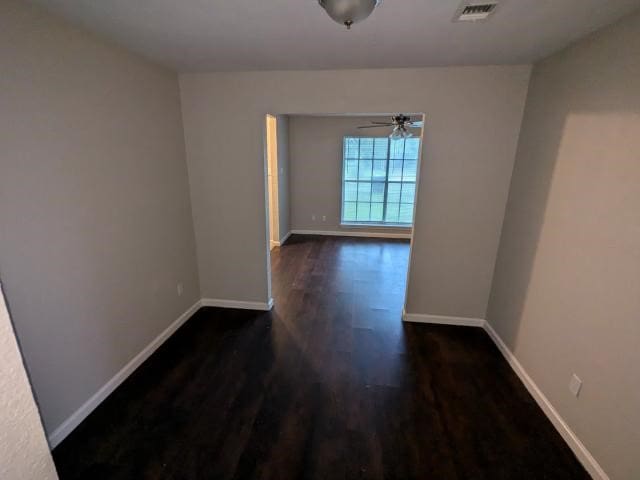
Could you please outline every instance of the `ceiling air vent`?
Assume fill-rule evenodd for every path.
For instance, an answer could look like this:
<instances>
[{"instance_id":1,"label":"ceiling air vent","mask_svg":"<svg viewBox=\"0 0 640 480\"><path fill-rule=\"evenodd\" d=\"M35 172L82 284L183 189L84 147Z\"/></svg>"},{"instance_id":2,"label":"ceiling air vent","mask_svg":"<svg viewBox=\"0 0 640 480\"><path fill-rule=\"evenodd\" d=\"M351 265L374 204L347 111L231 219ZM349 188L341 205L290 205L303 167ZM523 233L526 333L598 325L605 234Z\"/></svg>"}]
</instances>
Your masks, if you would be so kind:
<instances>
[{"instance_id":1,"label":"ceiling air vent","mask_svg":"<svg viewBox=\"0 0 640 480\"><path fill-rule=\"evenodd\" d=\"M472 3L466 2L458 9L454 18L454 21L475 21L486 20L496 9L498 2L485 2L480 3L476 2Z\"/></svg>"}]
</instances>

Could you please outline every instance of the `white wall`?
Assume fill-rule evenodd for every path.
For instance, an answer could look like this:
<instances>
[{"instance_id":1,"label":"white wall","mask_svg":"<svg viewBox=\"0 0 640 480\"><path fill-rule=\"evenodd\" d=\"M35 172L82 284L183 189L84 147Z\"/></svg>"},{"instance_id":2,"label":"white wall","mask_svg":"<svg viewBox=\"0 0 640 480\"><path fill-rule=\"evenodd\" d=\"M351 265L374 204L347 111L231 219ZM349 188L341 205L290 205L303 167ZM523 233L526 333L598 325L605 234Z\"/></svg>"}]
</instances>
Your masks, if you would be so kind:
<instances>
[{"instance_id":1,"label":"white wall","mask_svg":"<svg viewBox=\"0 0 640 480\"><path fill-rule=\"evenodd\" d=\"M54 18L24 1L8 0L0 2L0 194L0 269L20 343L48 433L52 432L154 338L200 297L199 290L177 77L175 73L162 69ZM184 294L177 297L176 283L184 284Z\"/></svg>"},{"instance_id":2,"label":"white wall","mask_svg":"<svg viewBox=\"0 0 640 480\"><path fill-rule=\"evenodd\" d=\"M292 224L292 230L340 231L377 232L410 233L410 229L380 228L367 227L345 228L341 226L343 140L344 136L361 136L365 135L384 136L390 133L391 129L357 129L361 125L366 125L373 121L389 121L390 115L369 117L355 116L307 116L290 116L290 136L291 174L290 180ZM416 134L420 135L420 129L414 129ZM312 220L312 215L316 215L316 221ZM322 215L326 216L326 221L322 220Z\"/></svg>"},{"instance_id":3,"label":"white wall","mask_svg":"<svg viewBox=\"0 0 640 480\"><path fill-rule=\"evenodd\" d=\"M533 70L487 318L557 410L613 480L640 479L640 297L640 14L634 15L537 64ZM568 382L574 372L585 382L578 399L569 392Z\"/></svg>"},{"instance_id":4,"label":"white wall","mask_svg":"<svg viewBox=\"0 0 640 480\"><path fill-rule=\"evenodd\" d=\"M410 312L475 317L484 317L530 71L528 66L491 66L412 69L185 74L180 76L181 94L202 293L204 297L265 302L267 298L267 255L263 133L265 113L315 114L346 113L425 112L427 116L418 204L407 306ZM229 128L230 117L242 129Z\"/></svg>"},{"instance_id":5,"label":"white wall","mask_svg":"<svg viewBox=\"0 0 640 480\"><path fill-rule=\"evenodd\" d=\"M37 406L34 399L6 306L2 290L0 287L0 477L4 480L54 480L58 478L44 433Z\"/></svg>"}]
</instances>

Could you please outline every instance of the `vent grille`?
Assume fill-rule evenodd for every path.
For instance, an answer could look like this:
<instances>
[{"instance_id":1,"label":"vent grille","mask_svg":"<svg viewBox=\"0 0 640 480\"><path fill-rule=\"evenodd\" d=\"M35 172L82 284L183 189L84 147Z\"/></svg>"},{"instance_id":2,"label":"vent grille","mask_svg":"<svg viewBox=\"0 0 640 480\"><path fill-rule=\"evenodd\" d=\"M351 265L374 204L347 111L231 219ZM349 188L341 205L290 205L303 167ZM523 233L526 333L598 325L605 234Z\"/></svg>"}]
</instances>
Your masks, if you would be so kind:
<instances>
[{"instance_id":1,"label":"vent grille","mask_svg":"<svg viewBox=\"0 0 640 480\"><path fill-rule=\"evenodd\" d=\"M465 2L458 10L454 19L454 21L475 21L487 19L495 10L497 6L497 2L472 3L472 4Z\"/></svg>"},{"instance_id":2,"label":"vent grille","mask_svg":"<svg viewBox=\"0 0 640 480\"><path fill-rule=\"evenodd\" d=\"M462 12L462 15L473 14L483 14L490 13L496 5L494 4L486 4L482 5L470 5L465 7Z\"/></svg>"}]
</instances>

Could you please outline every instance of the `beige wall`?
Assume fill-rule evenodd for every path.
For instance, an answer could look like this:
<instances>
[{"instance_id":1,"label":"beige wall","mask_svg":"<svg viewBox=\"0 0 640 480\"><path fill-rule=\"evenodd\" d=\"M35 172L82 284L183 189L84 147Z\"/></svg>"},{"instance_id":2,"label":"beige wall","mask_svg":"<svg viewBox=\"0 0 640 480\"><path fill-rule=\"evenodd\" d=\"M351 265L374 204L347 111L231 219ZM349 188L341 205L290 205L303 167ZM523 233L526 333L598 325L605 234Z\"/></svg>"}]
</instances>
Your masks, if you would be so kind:
<instances>
[{"instance_id":1,"label":"beige wall","mask_svg":"<svg viewBox=\"0 0 640 480\"><path fill-rule=\"evenodd\" d=\"M0 477L4 480L56 480L57 476L38 411L14 333L1 288L0 289Z\"/></svg>"},{"instance_id":2,"label":"beige wall","mask_svg":"<svg viewBox=\"0 0 640 480\"><path fill-rule=\"evenodd\" d=\"M52 432L153 339L199 298L199 291L177 79L176 75L82 32L19 0L0 1L0 194L0 270L25 359L48 433ZM184 284L184 294L179 298L175 289L178 281Z\"/></svg>"},{"instance_id":3,"label":"beige wall","mask_svg":"<svg viewBox=\"0 0 640 480\"><path fill-rule=\"evenodd\" d=\"M484 318L530 70L528 66L490 66L411 69L184 74L180 76L181 93L202 292L204 297L265 302L267 298L267 254L263 134L265 113L313 114L418 111L427 114L418 204L407 309L411 312ZM242 125L243 129L229 129L229 118Z\"/></svg>"},{"instance_id":4,"label":"beige wall","mask_svg":"<svg viewBox=\"0 0 640 480\"><path fill-rule=\"evenodd\" d=\"M279 214L279 240L282 240L290 230L290 186L289 182L290 174L289 128L289 117L285 115L276 115L277 126L278 164L278 192Z\"/></svg>"},{"instance_id":5,"label":"beige wall","mask_svg":"<svg viewBox=\"0 0 640 480\"><path fill-rule=\"evenodd\" d=\"M388 135L391 129L375 129L361 130L358 126L367 124L371 121L389 121L389 115L364 117L360 116L310 116L291 116L290 124L291 175L290 179L292 226L293 230L305 230L373 232L410 233L410 229L376 228L367 227L345 228L340 225L341 215L343 146L343 136ZM316 215L316 221L312 220L312 215ZM321 220L324 214L326 221Z\"/></svg>"},{"instance_id":6,"label":"beige wall","mask_svg":"<svg viewBox=\"0 0 640 480\"><path fill-rule=\"evenodd\" d=\"M640 13L587 38L535 66L528 97L487 318L544 393L613 480L640 479L640 374L640 179ZM571 374L575 372L585 383L578 399L567 388Z\"/></svg>"}]
</instances>

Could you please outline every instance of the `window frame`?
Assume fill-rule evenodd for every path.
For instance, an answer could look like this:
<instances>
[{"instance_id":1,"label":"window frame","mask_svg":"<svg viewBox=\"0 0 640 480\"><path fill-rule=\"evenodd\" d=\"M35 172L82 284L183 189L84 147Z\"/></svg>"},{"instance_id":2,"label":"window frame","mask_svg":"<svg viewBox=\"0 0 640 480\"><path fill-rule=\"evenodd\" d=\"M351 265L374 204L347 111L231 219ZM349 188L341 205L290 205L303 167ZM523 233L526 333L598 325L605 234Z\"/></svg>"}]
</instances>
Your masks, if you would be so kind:
<instances>
[{"instance_id":1,"label":"window frame","mask_svg":"<svg viewBox=\"0 0 640 480\"><path fill-rule=\"evenodd\" d=\"M415 204L418 180L420 156L422 146L421 144L422 140L421 136L413 137L418 139L419 143L416 161L416 175L413 181L404 180L401 175L400 180L390 180L389 176L392 160L399 160L390 158L392 141L388 136L352 135L343 135L342 140L341 178L340 225L344 227L365 228L369 227L384 228L397 228L411 230L413 227L415 219ZM379 183L384 185L384 196L382 202L376 202L368 201L369 205L376 203L383 203L382 221L370 221L344 220L345 208L345 187L347 182L356 184L365 183L370 184ZM384 159L386 163L386 170L384 180L380 181L373 180L373 172L375 160L384 160L373 157L370 159L363 159L372 161L372 175L370 180L360 180L359 169L361 160L359 151L357 158L347 158L345 155L345 149L346 139L355 138L359 140L364 139L387 139L387 153ZM388 189L390 184L400 184L398 208L403 204L407 204L407 202L402 202L403 183L412 183L414 190L411 205L412 205L411 222L401 222L385 221L387 209ZM355 179L346 179L346 160L357 160L358 164L358 169ZM406 161L404 151L407 139L404 139L402 162L404 171L404 162ZM357 185L355 191L359 191ZM357 210L357 200L355 201ZM415 159L409 159L410 162Z\"/></svg>"}]
</instances>

